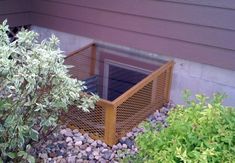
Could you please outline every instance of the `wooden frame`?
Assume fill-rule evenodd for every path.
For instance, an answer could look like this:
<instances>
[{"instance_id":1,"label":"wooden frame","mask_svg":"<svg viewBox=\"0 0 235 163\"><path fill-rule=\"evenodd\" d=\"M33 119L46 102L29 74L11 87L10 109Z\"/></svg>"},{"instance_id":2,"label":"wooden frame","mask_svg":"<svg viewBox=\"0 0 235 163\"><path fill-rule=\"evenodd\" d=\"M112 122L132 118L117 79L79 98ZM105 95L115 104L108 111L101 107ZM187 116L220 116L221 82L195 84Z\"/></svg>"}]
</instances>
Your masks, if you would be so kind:
<instances>
[{"instance_id":1,"label":"wooden frame","mask_svg":"<svg viewBox=\"0 0 235 163\"><path fill-rule=\"evenodd\" d=\"M160 109L165 103L169 102L170 91L172 76L172 71L174 63L173 61L168 61L159 68L150 74L131 88L114 100L112 101L101 99L97 102L95 111L93 111L89 114L84 113L80 112L77 114L72 112L68 112L65 116L70 117L65 120L69 120L70 126L74 126L83 131L88 132L92 138L104 140L106 144L111 145L117 143L118 139L129 131L129 130L137 125L149 115L157 109ZM89 53L90 59L90 63L87 68L90 75L94 75L96 72L96 61L97 57L96 52L96 45L92 43L70 54L66 59L71 57L78 56L83 52L88 49L90 49ZM145 100L145 104L136 110L132 111L132 109L136 109L135 103L141 101L137 99L144 96L143 100ZM122 115L126 117L122 121ZM96 118L96 122L91 121ZM131 114L127 113L131 111L133 112ZM100 123L100 126L94 123ZM125 108L128 106L130 108Z\"/></svg>"}]
</instances>

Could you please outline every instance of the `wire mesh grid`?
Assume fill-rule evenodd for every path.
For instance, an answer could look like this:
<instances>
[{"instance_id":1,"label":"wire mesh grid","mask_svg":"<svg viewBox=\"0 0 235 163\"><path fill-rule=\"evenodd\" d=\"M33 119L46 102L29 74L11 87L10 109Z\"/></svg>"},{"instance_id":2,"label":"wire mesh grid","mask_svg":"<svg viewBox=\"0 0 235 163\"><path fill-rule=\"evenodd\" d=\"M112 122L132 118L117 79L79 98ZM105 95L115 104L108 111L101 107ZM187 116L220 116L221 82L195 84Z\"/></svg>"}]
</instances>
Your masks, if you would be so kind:
<instances>
[{"instance_id":1,"label":"wire mesh grid","mask_svg":"<svg viewBox=\"0 0 235 163\"><path fill-rule=\"evenodd\" d=\"M79 55L78 55L75 53L66 58L65 63L66 64L71 65L74 67L70 68L70 74L71 74L73 78L78 78L80 80L84 80L90 77L91 75L91 65L93 64L91 59L92 53L92 48L90 47L88 48L83 50L79 52Z\"/></svg>"},{"instance_id":2,"label":"wire mesh grid","mask_svg":"<svg viewBox=\"0 0 235 163\"><path fill-rule=\"evenodd\" d=\"M69 109L68 113L65 113L63 116L63 121L67 123L70 128L75 128L80 130L80 132L85 133L89 133L91 137L92 137L95 139L99 139L103 140L104 136L104 122L105 124L104 117L105 111L101 106L97 105L96 105L95 109L91 110L89 111L91 112L84 112L80 109L76 108L75 106L71 106Z\"/></svg>"},{"instance_id":3,"label":"wire mesh grid","mask_svg":"<svg viewBox=\"0 0 235 163\"><path fill-rule=\"evenodd\" d=\"M164 71L164 72L160 74L158 78L155 80L157 80L156 85L156 89L152 91L155 91L156 95L154 103L155 103L157 107L161 107L164 103L168 102L166 97L165 97L168 90L167 89L167 83L168 85L167 76L167 71Z\"/></svg>"},{"instance_id":4,"label":"wire mesh grid","mask_svg":"<svg viewBox=\"0 0 235 163\"><path fill-rule=\"evenodd\" d=\"M173 62L167 62L158 69L147 76L136 84L129 81L121 81L124 82L128 82L133 85L132 87L121 94L113 101L102 99L97 103L95 109L87 113L80 110L73 106L70 107L69 111L62 116L63 121L70 125L68 127L76 128L83 132L88 133L92 138L104 140L109 145L115 144L119 138L120 138L137 125L157 109L160 109L165 103L169 101L169 93L171 81ZM116 80L119 82L124 79L115 79L102 73L98 67L103 64L96 52L96 44L91 44L71 54L66 59L64 63L75 66L69 70L72 76L80 80L84 80L88 86L87 93L91 92L96 93L102 97L105 85L101 82L105 79L112 80ZM118 91L117 88L107 88L113 91Z\"/></svg>"},{"instance_id":5,"label":"wire mesh grid","mask_svg":"<svg viewBox=\"0 0 235 163\"><path fill-rule=\"evenodd\" d=\"M132 96L129 98L127 100L117 107L117 122L116 129L117 135L119 138L126 134L126 132L128 132L130 130L140 122L146 118L146 117L151 111L149 106L151 105L152 86L152 82L151 82L145 86Z\"/></svg>"}]
</instances>

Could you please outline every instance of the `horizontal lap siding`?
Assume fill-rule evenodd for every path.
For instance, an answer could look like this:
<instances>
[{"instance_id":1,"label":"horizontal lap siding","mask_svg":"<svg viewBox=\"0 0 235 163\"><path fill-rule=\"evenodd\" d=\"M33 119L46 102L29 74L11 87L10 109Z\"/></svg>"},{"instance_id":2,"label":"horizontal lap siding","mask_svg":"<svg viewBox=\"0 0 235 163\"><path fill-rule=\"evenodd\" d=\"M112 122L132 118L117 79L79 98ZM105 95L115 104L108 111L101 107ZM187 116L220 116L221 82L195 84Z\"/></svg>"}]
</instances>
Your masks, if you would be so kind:
<instances>
[{"instance_id":1,"label":"horizontal lap siding","mask_svg":"<svg viewBox=\"0 0 235 163\"><path fill-rule=\"evenodd\" d=\"M121 0L117 1L111 0L78 0L33 0L33 24L44 26L63 31L95 38L105 41L132 47L135 48L171 56L231 69L235 70L235 10L229 9L227 4L216 1L214 3L202 1L186 1L182 0L178 1L173 0L165 1ZM231 6L235 3L230 1ZM221 8L216 7L221 4Z\"/></svg>"},{"instance_id":2,"label":"horizontal lap siding","mask_svg":"<svg viewBox=\"0 0 235 163\"><path fill-rule=\"evenodd\" d=\"M46 0L55 3L60 3L66 6L68 4L85 7L102 10L109 12L117 12L121 13L146 17L158 19L162 19L168 21L187 23L196 25L200 25L220 28L231 29L235 30L235 12L232 10L222 9L215 7L200 6L191 4L192 5L181 3L177 3L159 0L117 0L119 1L111 0L99 0L99 2L96 0ZM234 1L229 3L232 5L235 3ZM36 1L41 1L39 0L33 0ZM210 0L204 0L207 1L212 1Z\"/></svg>"},{"instance_id":3,"label":"horizontal lap siding","mask_svg":"<svg viewBox=\"0 0 235 163\"><path fill-rule=\"evenodd\" d=\"M15 14L11 14L1 15L0 13L0 22L4 21L6 19L8 20L8 24L12 27L26 25L30 24L30 20L29 22L30 17L29 13L19 13Z\"/></svg>"},{"instance_id":4,"label":"horizontal lap siding","mask_svg":"<svg viewBox=\"0 0 235 163\"><path fill-rule=\"evenodd\" d=\"M217 66L222 67L226 66L226 68L235 69L234 64L235 58L234 51L224 49L208 47L209 46L197 45L193 44L174 40L170 39L156 37L128 31L111 28L106 27L88 23L66 19L61 18L52 16L38 14L34 14L33 24L41 25L48 28L54 28L54 29L75 34L82 35L86 34L87 37L93 37L102 40L104 40L119 44L137 48L142 49L148 51L156 52L176 57L181 58L187 59L199 62L213 64L211 63L216 63Z\"/></svg>"},{"instance_id":5,"label":"horizontal lap siding","mask_svg":"<svg viewBox=\"0 0 235 163\"><path fill-rule=\"evenodd\" d=\"M7 19L10 26L17 26L26 25L30 24L30 4L30 0L0 0L0 22L1 22L6 19Z\"/></svg>"},{"instance_id":6,"label":"horizontal lap siding","mask_svg":"<svg viewBox=\"0 0 235 163\"><path fill-rule=\"evenodd\" d=\"M157 0L118 0L120 1L111 0L31 0L32 4L31 9L32 13L30 22L33 24L75 34L94 38L113 43L170 56L208 64L224 68L235 70L235 2L232 0L215 0L211 1L207 0L167 0L163 1ZM15 6L17 11L20 9Z\"/></svg>"},{"instance_id":7,"label":"horizontal lap siding","mask_svg":"<svg viewBox=\"0 0 235 163\"><path fill-rule=\"evenodd\" d=\"M207 27L195 26L195 25L176 22L167 21L145 17L132 15L128 15L120 13L108 12L107 11L94 9L71 5L66 5L62 4L43 1L38 1L34 3L34 12L38 14L44 14L52 16L60 17L66 19L71 19L76 21L80 21L108 27L133 32L160 37L168 38L187 42L191 42L196 44L200 44L235 50L234 42L224 42L224 40L235 40L235 32L221 29Z\"/></svg>"},{"instance_id":8,"label":"horizontal lap siding","mask_svg":"<svg viewBox=\"0 0 235 163\"><path fill-rule=\"evenodd\" d=\"M196 5L204 6L215 7L229 9L235 9L235 5L234 0L166 0L164 1L179 3L191 4Z\"/></svg>"}]
</instances>

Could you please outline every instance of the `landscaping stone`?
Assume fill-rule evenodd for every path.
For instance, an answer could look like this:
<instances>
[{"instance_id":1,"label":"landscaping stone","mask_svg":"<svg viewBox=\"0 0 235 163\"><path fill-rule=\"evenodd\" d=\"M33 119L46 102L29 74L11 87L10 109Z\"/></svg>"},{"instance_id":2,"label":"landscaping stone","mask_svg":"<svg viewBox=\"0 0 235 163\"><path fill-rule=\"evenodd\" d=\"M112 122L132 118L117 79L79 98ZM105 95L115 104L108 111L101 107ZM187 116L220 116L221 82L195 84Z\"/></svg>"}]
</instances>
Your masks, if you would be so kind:
<instances>
[{"instance_id":1,"label":"landscaping stone","mask_svg":"<svg viewBox=\"0 0 235 163\"><path fill-rule=\"evenodd\" d=\"M94 142L90 144L94 147L98 146L97 145L97 142L95 140Z\"/></svg>"},{"instance_id":2,"label":"landscaping stone","mask_svg":"<svg viewBox=\"0 0 235 163\"><path fill-rule=\"evenodd\" d=\"M81 141L76 141L75 144L75 146L80 146L84 143Z\"/></svg>"},{"instance_id":3,"label":"landscaping stone","mask_svg":"<svg viewBox=\"0 0 235 163\"><path fill-rule=\"evenodd\" d=\"M96 141L98 145L102 145L104 143L100 140L98 140Z\"/></svg>"},{"instance_id":4,"label":"landscaping stone","mask_svg":"<svg viewBox=\"0 0 235 163\"><path fill-rule=\"evenodd\" d=\"M70 137L67 137L66 139L66 143L67 141L68 143L73 141L74 140Z\"/></svg>"},{"instance_id":5,"label":"landscaping stone","mask_svg":"<svg viewBox=\"0 0 235 163\"><path fill-rule=\"evenodd\" d=\"M128 132L126 135L128 137L130 137L134 134L132 132Z\"/></svg>"},{"instance_id":6,"label":"landscaping stone","mask_svg":"<svg viewBox=\"0 0 235 163\"><path fill-rule=\"evenodd\" d=\"M48 154L46 153L39 153L39 157L43 159L47 159L48 158Z\"/></svg>"},{"instance_id":7,"label":"landscaping stone","mask_svg":"<svg viewBox=\"0 0 235 163\"><path fill-rule=\"evenodd\" d=\"M103 158L106 160L110 160L110 158L112 154L113 153L108 150L103 153Z\"/></svg>"},{"instance_id":8,"label":"landscaping stone","mask_svg":"<svg viewBox=\"0 0 235 163\"><path fill-rule=\"evenodd\" d=\"M50 154L49 152L49 157L52 158L56 157L58 155L56 153L52 152Z\"/></svg>"},{"instance_id":9,"label":"landscaping stone","mask_svg":"<svg viewBox=\"0 0 235 163\"><path fill-rule=\"evenodd\" d=\"M60 132L60 134L64 135L67 131L65 130L67 129L61 129Z\"/></svg>"},{"instance_id":10,"label":"landscaping stone","mask_svg":"<svg viewBox=\"0 0 235 163\"><path fill-rule=\"evenodd\" d=\"M92 151L92 148L91 147L87 147L86 150L87 154L88 153Z\"/></svg>"},{"instance_id":11,"label":"landscaping stone","mask_svg":"<svg viewBox=\"0 0 235 163\"><path fill-rule=\"evenodd\" d=\"M92 154L95 156L98 156L99 154L100 153L96 150L95 152L94 150Z\"/></svg>"},{"instance_id":12,"label":"landscaping stone","mask_svg":"<svg viewBox=\"0 0 235 163\"><path fill-rule=\"evenodd\" d=\"M82 150L85 150L87 148L87 144L84 144L80 146L81 151Z\"/></svg>"},{"instance_id":13,"label":"landscaping stone","mask_svg":"<svg viewBox=\"0 0 235 163\"><path fill-rule=\"evenodd\" d=\"M138 134L144 132L144 127L135 127L122 138L120 140L117 144L110 147L106 144L100 140L94 140L87 135L89 134L82 134L76 129L72 130L62 125L59 130L55 133L48 137L47 141L40 145L36 145L31 151L37 151L37 156L42 162L49 163L51 162L56 163L92 163L101 162L105 163L107 162L116 163L127 155L135 155L138 151L134 140ZM167 105L149 116L146 120L150 122L152 125L156 125L158 123L162 123L163 127L167 127L165 120L169 111L173 106L171 105Z\"/></svg>"},{"instance_id":14,"label":"landscaping stone","mask_svg":"<svg viewBox=\"0 0 235 163\"><path fill-rule=\"evenodd\" d=\"M67 137L72 137L73 135L72 130L70 128L66 128L66 132L63 134Z\"/></svg>"},{"instance_id":15,"label":"landscaping stone","mask_svg":"<svg viewBox=\"0 0 235 163\"><path fill-rule=\"evenodd\" d=\"M68 163L75 163L76 157L77 156L69 156L67 159Z\"/></svg>"},{"instance_id":16,"label":"landscaping stone","mask_svg":"<svg viewBox=\"0 0 235 163\"><path fill-rule=\"evenodd\" d=\"M66 163L67 162L66 159L63 158L56 161L59 163Z\"/></svg>"},{"instance_id":17,"label":"landscaping stone","mask_svg":"<svg viewBox=\"0 0 235 163\"><path fill-rule=\"evenodd\" d=\"M122 148L126 149L128 147L127 144L124 144L123 143Z\"/></svg>"}]
</instances>

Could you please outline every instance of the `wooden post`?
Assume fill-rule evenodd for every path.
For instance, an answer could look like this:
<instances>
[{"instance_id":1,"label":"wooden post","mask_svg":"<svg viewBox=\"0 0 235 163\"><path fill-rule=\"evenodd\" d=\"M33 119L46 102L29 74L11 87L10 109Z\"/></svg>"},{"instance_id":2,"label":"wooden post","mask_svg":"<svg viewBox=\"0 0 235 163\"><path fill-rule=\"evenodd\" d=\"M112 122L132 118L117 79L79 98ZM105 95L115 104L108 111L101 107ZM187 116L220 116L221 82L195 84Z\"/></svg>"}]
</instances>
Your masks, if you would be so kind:
<instances>
[{"instance_id":1,"label":"wooden post","mask_svg":"<svg viewBox=\"0 0 235 163\"><path fill-rule=\"evenodd\" d=\"M116 139L116 120L117 108L111 105L106 105L105 108L105 132L104 137L106 144L107 144L111 146L115 144L117 140Z\"/></svg>"},{"instance_id":2,"label":"wooden post","mask_svg":"<svg viewBox=\"0 0 235 163\"><path fill-rule=\"evenodd\" d=\"M172 65L167 69L166 74L166 78L165 93L165 97L164 97L167 103L168 101L169 103L170 97L170 92L172 80L173 70L173 62Z\"/></svg>"},{"instance_id":3,"label":"wooden post","mask_svg":"<svg viewBox=\"0 0 235 163\"><path fill-rule=\"evenodd\" d=\"M96 61L96 46L94 43L91 47L91 55L90 70L90 76L91 76L95 75Z\"/></svg>"}]
</instances>

